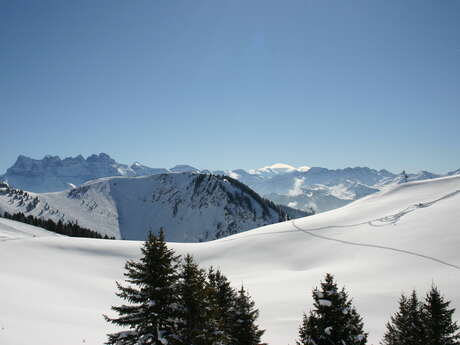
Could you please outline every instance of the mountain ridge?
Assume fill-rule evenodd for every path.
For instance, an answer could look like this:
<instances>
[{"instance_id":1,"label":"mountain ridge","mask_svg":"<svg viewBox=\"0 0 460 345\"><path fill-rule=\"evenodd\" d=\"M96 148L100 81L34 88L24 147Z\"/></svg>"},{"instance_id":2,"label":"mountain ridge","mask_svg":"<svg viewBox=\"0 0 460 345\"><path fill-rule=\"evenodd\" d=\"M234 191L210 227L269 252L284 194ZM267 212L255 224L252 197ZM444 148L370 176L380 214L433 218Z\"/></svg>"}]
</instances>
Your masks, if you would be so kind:
<instances>
[{"instance_id":1,"label":"mountain ridge","mask_svg":"<svg viewBox=\"0 0 460 345\"><path fill-rule=\"evenodd\" d=\"M171 241L191 242L211 240L254 228L309 214L276 205L272 201L264 199L246 185L227 176L217 176L210 174L201 174L193 172L184 172L135 177L120 176L95 179L73 189L51 193L35 193L18 190L4 185L0 190L0 212L21 213L55 221L75 222L84 227L111 237L133 240L143 240L147 232L165 228L166 238Z\"/></svg>"},{"instance_id":2,"label":"mountain ridge","mask_svg":"<svg viewBox=\"0 0 460 345\"><path fill-rule=\"evenodd\" d=\"M330 169L319 167L302 166L297 168L287 164L279 163L255 169L214 170L216 171L201 170L189 165L183 164L170 168L152 168L138 162L128 165L119 163L105 153L89 156L85 159L82 155L61 159L57 156L46 155L42 160L33 159L20 155L15 163L0 179L6 180L14 187L34 192L55 192L75 187L93 179L112 176L143 176L167 173L195 172L210 173L218 175L226 175L247 185L264 197L281 204L307 211L313 207L317 213L336 208L387 187L389 185L419 180L455 175L460 173L460 169L441 175L425 171L404 175L396 174L384 169L379 170L366 167L349 167L341 169Z\"/></svg>"}]
</instances>

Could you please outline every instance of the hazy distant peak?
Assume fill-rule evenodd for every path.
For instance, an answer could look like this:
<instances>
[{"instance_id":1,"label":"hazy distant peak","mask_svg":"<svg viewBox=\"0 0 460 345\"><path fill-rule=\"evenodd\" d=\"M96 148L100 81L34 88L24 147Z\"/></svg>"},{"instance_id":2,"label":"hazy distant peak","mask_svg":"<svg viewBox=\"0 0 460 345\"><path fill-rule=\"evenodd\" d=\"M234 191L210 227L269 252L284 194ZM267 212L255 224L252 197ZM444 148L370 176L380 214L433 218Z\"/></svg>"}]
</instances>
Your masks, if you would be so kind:
<instances>
[{"instance_id":1,"label":"hazy distant peak","mask_svg":"<svg viewBox=\"0 0 460 345\"><path fill-rule=\"evenodd\" d=\"M87 158L87 161L90 162L106 162L115 163L117 162L108 155L109 154L103 153L98 154L100 155L94 154L92 155Z\"/></svg>"},{"instance_id":2,"label":"hazy distant peak","mask_svg":"<svg viewBox=\"0 0 460 345\"><path fill-rule=\"evenodd\" d=\"M250 171L248 172L252 174L275 173L282 173L291 172L295 171L304 172L308 171L311 168L307 166L302 166L298 168L295 167L284 163L276 163L274 164L269 166L265 166L261 168L248 170Z\"/></svg>"},{"instance_id":3,"label":"hazy distant peak","mask_svg":"<svg viewBox=\"0 0 460 345\"><path fill-rule=\"evenodd\" d=\"M181 164L179 165L177 165L170 169L171 172L179 173L180 172L199 172L199 169L196 168L189 165Z\"/></svg>"},{"instance_id":4,"label":"hazy distant peak","mask_svg":"<svg viewBox=\"0 0 460 345\"><path fill-rule=\"evenodd\" d=\"M258 169L260 170L277 169L290 170L294 170L296 169L292 166L287 164L281 163L276 163L270 166L266 166L262 168Z\"/></svg>"}]
</instances>

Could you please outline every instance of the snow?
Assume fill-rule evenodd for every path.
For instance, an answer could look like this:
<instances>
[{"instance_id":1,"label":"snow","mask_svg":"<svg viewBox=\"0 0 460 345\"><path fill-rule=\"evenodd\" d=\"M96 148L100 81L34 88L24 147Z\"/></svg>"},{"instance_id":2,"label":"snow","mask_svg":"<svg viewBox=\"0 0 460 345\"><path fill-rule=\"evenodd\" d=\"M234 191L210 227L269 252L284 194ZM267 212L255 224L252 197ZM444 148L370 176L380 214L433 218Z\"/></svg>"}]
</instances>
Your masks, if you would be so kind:
<instances>
[{"instance_id":1,"label":"snow","mask_svg":"<svg viewBox=\"0 0 460 345\"><path fill-rule=\"evenodd\" d=\"M300 178L295 178L294 181L293 187L292 189L288 191L288 195L292 197L298 196L303 194L302 187L304 183L304 179Z\"/></svg>"},{"instance_id":2,"label":"snow","mask_svg":"<svg viewBox=\"0 0 460 345\"><path fill-rule=\"evenodd\" d=\"M22 239L46 236L55 237L61 237L61 235L56 234L34 226L29 225L6 219L0 217L0 242L5 241Z\"/></svg>"},{"instance_id":3,"label":"snow","mask_svg":"<svg viewBox=\"0 0 460 345\"><path fill-rule=\"evenodd\" d=\"M118 239L143 240L149 230L157 231L163 226L167 240L181 242L195 242L208 240L231 233L252 229L263 225L275 223L282 218L278 210L270 208L267 217L263 216L262 207L251 195L214 176L207 175L201 184L197 186L197 173L173 173L138 177L105 177L87 182L78 188L67 191L48 193L28 193L31 197L24 202L20 199L0 191L0 214L22 212L27 215L60 221L77 222L81 226ZM230 202L229 194L246 196L251 204L252 209L245 203ZM29 210L29 204L34 197L39 197L39 202L35 208Z\"/></svg>"},{"instance_id":4,"label":"snow","mask_svg":"<svg viewBox=\"0 0 460 345\"><path fill-rule=\"evenodd\" d=\"M310 168L311 167L303 166L297 168L293 166L283 163L276 163L274 164L269 166L265 166L261 168L248 170L249 173L255 175L264 175L267 177L271 177L274 175L293 172L297 171L300 172L307 172Z\"/></svg>"},{"instance_id":5,"label":"snow","mask_svg":"<svg viewBox=\"0 0 460 345\"><path fill-rule=\"evenodd\" d=\"M267 197L273 201L285 205L296 202L297 208L304 210L312 208L318 212L322 212L337 208L388 186L393 186L403 183L405 179L401 174L393 174L386 170L377 170L364 167L359 167L340 169L329 169L317 167L302 166L298 167L283 163L278 163L260 168L248 170L239 169L223 171L219 170L214 171L202 170L183 164L169 169L163 168L151 168L136 161L130 166L116 162L109 155L102 153L98 155L92 155L85 159L82 155L61 159L57 156L49 155L40 160L29 158L21 155L14 164L0 179L8 180L13 187L33 192L56 192L73 188L93 179L112 176L144 176L171 173L191 172L221 175L227 175L244 183L261 195ZM414 174L408 173L408 181L414 181L437 178L441 175L425 171L421 171ZM459 174L460 170L448 172L447 176Z\"/></svg>"},{"instance_id":6,"label":"snow","mask_svg":"<svg viewBox=\"0 0 460 345\"><path fill-rule=\"evenodd\" d=\"M358 311L364 318L365 330L369 332L369 344L378 344L389 318L397 309L400 292L409 292L415 287L421 296L435 283L446 297L452 301L451 307L460 309L460 252L460 234L458 227L460 216L460 175L397 185L359 200L341 208L310 217L263 227L215 241L202 243L169 243L180 254L190 253L205 267L212 265L221 269L237 288L243 283L260 309L259 323L267 330L262 341L272 344L294 344L303 313L311 309L313 304L311 293L328 272L334 274L340 288L344 285ZM102 314L113 315L109 306L123 304L116 296L115 280L123 281L124 265L126 259L139 259L141 242L132 241L116 241L60 237L46 231L2 219L0 225L0 343L11 345L78 345L84 341L88 344L102 344L106 339L106 334L123 330L104 322ZM460 318L458 311L454 318Z\"/></svg>"},{"instance_id":7,"label":"snow","mask_svg":"<svg viewBox=\"0 0 460 345\"><path fill-rule=\"evenodd\" d=\"M266 170L280 169L283 170L294 170L296 169L292 166L287 164L281 163L277 163L270 166L266 166L262 168L258 169L259 170L261 171Z\"/></svg>"},{"instance_id":8,"label":"snow","mask_svg":"<svg viewBox=\"0 0 460 345\"><path fill-rule=\"evenodd\" d=\"M300 166L302 167L298 167L297 170L298 171L302 172L306 172L312 168L308 166Z\"/></svg>"},{"instance_id":9,"label":"snow","mask_svg":"<svg viewBox=\"0 0 460 345\"><path fill-rule=\"evenodd\" d=\"M324 293L320 291L315 290L314 292L315 296L319 298L319 299L323 299L324 297Z\"/></svg>"},{"instance_id":10,"label":"snow","mask_svg":"<svg viewBox=\"0 0 460 345\"><path fill-rule=\"evenodd\" d=\"M324 306L328 307L332 306L332 302L330 300L324 299L319 299L318 302L320 306Z\"/></svg>"},{"instance_id":11,"label":"snow","mask_svg":"<svg viewBox=\"0 0 460 345\"><path fill-rule=\"evenodd\" d=\"M358 335L354 338L358 341L362 341L364 339L364 335L360 334L361 335Z\"/></svg>"}]
</instances>

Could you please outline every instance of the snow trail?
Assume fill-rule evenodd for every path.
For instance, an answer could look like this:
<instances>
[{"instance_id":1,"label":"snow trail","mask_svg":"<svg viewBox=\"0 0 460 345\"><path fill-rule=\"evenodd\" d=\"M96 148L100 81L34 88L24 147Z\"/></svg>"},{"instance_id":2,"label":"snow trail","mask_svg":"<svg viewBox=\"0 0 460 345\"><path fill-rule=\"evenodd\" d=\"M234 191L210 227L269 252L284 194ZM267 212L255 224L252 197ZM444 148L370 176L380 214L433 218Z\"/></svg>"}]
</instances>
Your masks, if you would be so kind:
<instances>
[{"instance_id":1,"label":"snow trail","mask_svg":"<svg viewBox=\"0 0 460 345\"><path fill-rule=\"evenodd\" d=\"M314 237L330 241L332 241L344 244L363 247L367 247L388 250L415 256L434 261L447 266L460 270L460 266L455 265L434 257L411 251L397 248L379 245L366 243L356 242L338 239L326 236L311 233L309 230L303 229L296 225L294 220L292 220L291 223L297 230Z\"/></svg>"},{"instance_id":2,"label":"snow trail","mask_svg":"<svg viewBox=\"0 0 460 345\"><path fill-rule=\"evenodd\" d=\"M421 208L425 208L433 205L438 202L452 197L460 193L460 189L432 201L412 205L401 211L393 215L388 216L369 221L368 224L372 226L378 227L385 226L391 224L395 224L404 216L416 210ZM377 222L381 222L383 224L374 224Z\"/></svg>"},{"instance_id":3,"label":"snow trail","mask_svg":"<svg viewBox=\"0 0 460 345\"><path fill-rule=\"evenodd\" d=\"M292 224L295 229L294 231L313 232L330 229L339 228L337 229L345 228L358 227L364 225L369 225L375 227L381 227L390 225L395 224L404 216L418 209L425 208L433 205L438 202L452 197L458 194L460 194L460 190L455 190L455 191L445 195L437 199L430 201L426 202L422 202L411 205L401 211L394 214L382 217L367 221L357 223L342 225L329 225L315 228L303 229L297 226L294 222L296 220L291 220ZM283 230L279 231L275 231L246 235L244 237L228 238L220 239L220 241L232 241L244 239L250 237L256 237L269 235L273 235L285 233L292 233L294 230ZM383 224L377 224L377 222L381 222Z\"/></svg>"},{"instance_id":4,"label":"snow trail","mask_svg":"<svg viewBox=\"0 0 460 345\"><path fill-rule=\"evenodd\" d=\"M294 228L307 234L313 237L320 238L326 240L338 242L344 244L365 247L369 247L393 251L415 256L430 260L460 270L460 266L453 264L437 258L420 253L398 248L367 243L348 241L317 234L313 234L312 231L325 230L325 229L338 228L355 227L367 224L371 226L381 227L396 223L404 216L418 209L431 206L438 202L452 197L460 193L460 189L447 194L437 199L427 202L414 204L395 214L375 219L370 221L347 225L328 226L324 227L309 229L304 229L298 226L293 219L291 222ZM378 222L383 224L375 224Z\"/></svg>"}]
</instances>

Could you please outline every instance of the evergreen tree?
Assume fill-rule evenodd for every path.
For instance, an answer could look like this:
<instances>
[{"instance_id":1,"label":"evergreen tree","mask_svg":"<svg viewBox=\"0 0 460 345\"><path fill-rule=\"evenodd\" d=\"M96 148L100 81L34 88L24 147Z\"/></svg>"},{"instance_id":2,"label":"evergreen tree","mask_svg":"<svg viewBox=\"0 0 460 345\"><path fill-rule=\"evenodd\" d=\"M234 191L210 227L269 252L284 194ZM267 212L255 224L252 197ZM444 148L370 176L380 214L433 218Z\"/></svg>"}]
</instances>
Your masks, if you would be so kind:
<instances>
[{"instance_id":1,"label":"evergreen tree","mask_svg":"<svg viewBox=\"0 0 460 345\"><path fill-rule=\"evenodd\" d=\"M426 345L426 335L422 318L421 310L421 306L416 293L414 289L409 298L402 294L399 303L399 311L392 316L390 321L387 325L387 330L381 343L383 345Z\"/></svg>"},{"instance_id":2,"label":"evergreen tree","mask_svg":"<svg viewBox=\"0 0 460 345\"><path fill-rule=\"evenodd\" d=\"M224 343L224 335L218 315L213 292L208 289L205 271L198 266L191 255L187 255L182 265L177 292L179 297L178 304L179 313L176 322L177 325L174 339L170 344L177 345L218 345Z\"/></svg>"},{"instance_id":3,"label":"evergreen tree","mask_svg":"<svg viewBox=\"0 0 460 345\"><path fill-rule=\"evenodd\" d=\"M234 326L235 314L235 303L237 295L235 289L231 287L230 283L226 277L219 270L215 270L211 267L208 272L208 290L211 295L212 303L215 306L217 318L219 319L221 329L223 333L224 337L223 341L230 344L236 343L232 338L232 331Z\"/></svg>"},{"instance_id":4,"label":"evergreen tree","mask_svg":"<svg viewBox=\"0 0 460 345\"><path fill-rule=\"evenodd\" d=\"M158 237L150 233L141 250L143 255L139 261L128 261L125 266L125 273L126 281L129 285L123 286L117 282L118 296L129 303L128 305L115 306L111 308L118 313L120 317L114 318L104 316L107 321L120 326L127 327L129 330L107 335L109 339L106 344L127 345L141 345L146 344L161 345L165 343L174 335L175 327L174 321L177 315L176 303L177 299L175 288L177 284L178 277L176 272L178 264L178 259L173 250L167 248L164 238L164 234L161 230Z\"/></svg>"},{"instance_id":5,"label":"evergreen tree","mask_svg":"<svg viewBox=\"0 0 460 345\"><path fill-rule=\"evenodd\" d=\"M299 338L298 345L340 345L344 344L351 345L362 345L366 344L368 334L363 331L363 324L362 319L353 306L351 300L343 288L339 291L332 275L327 274L324 282L321 282L321 288L313 289L314 308L308 315L304 314L303 321L299 330Z\"/></svg>"},{"instance_id":6,"label":"evergreen tree","mask_svg":"<svg viewBox=\"0 0 460 345\"><path fill-rule=\"evenodd\" d=\"M242 286L237 295L235 300L234 315L231 333L231 339L233 344L242 345L256 345L260 344L262 335L265 333L265 330L261 330L255 322L258 317L259 313L258 309L255 308L255 304L243 286Z\"/></svg>"},{"instance_id":7,"label":"evergreen tree","mask_svg":"<svg viewBox=\"0 0 460 345\"><path fill-rule=\"evenodd\" d=\"M426 345L456 345L460 344L460 339L459 326L452 320L452 316L456 309L449 309L450 301L445 301L443 297L435 286L433 286L426 297L422 309L422 314L424 326L427 334Z\"/></svg>"}]
</instances>

